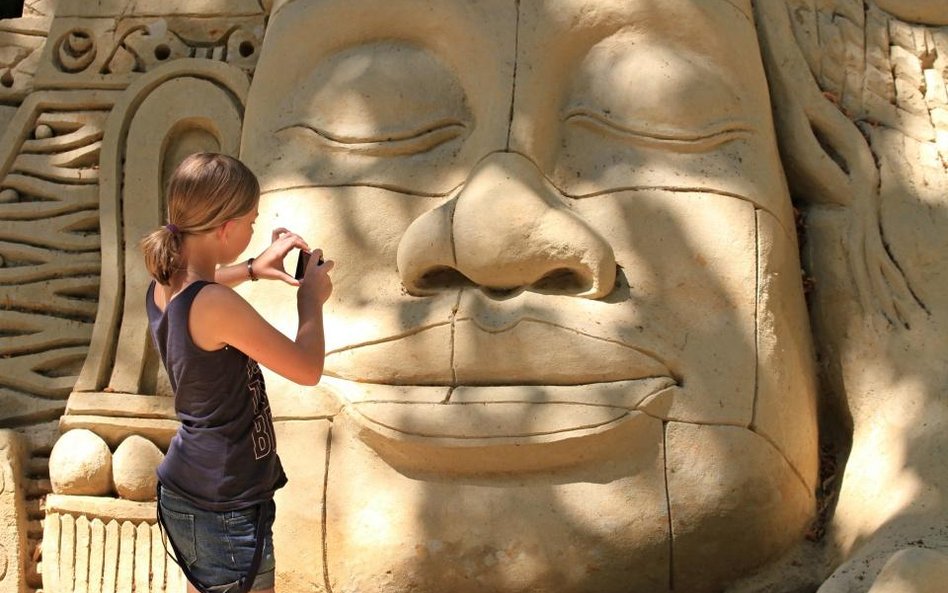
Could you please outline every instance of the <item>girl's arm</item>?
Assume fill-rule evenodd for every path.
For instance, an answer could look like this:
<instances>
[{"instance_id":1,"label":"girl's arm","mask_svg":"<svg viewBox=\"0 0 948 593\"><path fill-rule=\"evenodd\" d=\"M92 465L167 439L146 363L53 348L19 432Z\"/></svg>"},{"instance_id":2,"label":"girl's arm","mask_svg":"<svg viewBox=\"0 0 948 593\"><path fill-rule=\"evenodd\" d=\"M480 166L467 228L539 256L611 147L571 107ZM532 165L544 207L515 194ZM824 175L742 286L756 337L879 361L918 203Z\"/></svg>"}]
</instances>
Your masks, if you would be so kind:
<instances>
[{"instance_id":1,"label":"girl's arm","mask_svg":"<svg viewBox=\"0 0 948 593\"><path fill-rule=\"evenodd\" d=\"M260 279L278 279L293 286L299 286L299 282L285 271L283 264L283 260L292 249L297 248L308 250L308 245L300 236L284 228L277 228L272 233L271 243L259 256L217 268L215 275L215 282L232 287L236 286L247 280Z\"/></svg>"},{"instance_id":2,"label":"girl's arm","mask_svg":"<svg viewBox=\"0 0 948 593\"><path fill-rule=\"evenodd\" d=\"M232 290L223 286L213 285L203 288L193 302L189 324L192 338L196 345L206 350L216 350L228 345L237 348L264 366L294 382L305 385L315 385L322 376L325 353L325 342L323 328L322 306L331 294L332 286L328 273L334 262L317 263L322 252L316 251L297 294L299 325L295 341L288 338L262 318L250 304Z\"/></svg>"},{"instance_id":3,"label":"girl's arm","mask_svg":"<svg viewBox=\"0 0 948 593\"><path fill-rule=\"evenodd\" d=\"M215 282L230 287L236 286L247 280L251 280L249 265L253 265L254 277L259 278L256 272L257 261L255 257L253 260L246 260L223 266L218 267L215 273Z\"/></svg>"}]
</instances>

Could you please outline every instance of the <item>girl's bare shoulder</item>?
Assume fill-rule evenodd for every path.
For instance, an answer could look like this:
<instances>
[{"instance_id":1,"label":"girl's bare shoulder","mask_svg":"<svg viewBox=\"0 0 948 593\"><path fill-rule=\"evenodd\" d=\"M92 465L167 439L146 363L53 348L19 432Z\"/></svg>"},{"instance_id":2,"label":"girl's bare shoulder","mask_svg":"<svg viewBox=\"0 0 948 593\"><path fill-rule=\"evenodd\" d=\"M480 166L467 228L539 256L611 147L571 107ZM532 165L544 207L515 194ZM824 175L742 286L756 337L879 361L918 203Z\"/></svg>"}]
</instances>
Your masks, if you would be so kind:
<instances>
[{"instance_id":1,"label":"girl's bare shoulder","mask_svg":"<svg viewBox=\"0 0 948 593\"><path fill-rule=\"evenodd\" d=\"M208 284L202 288L194 298L189 317L189 327L194 343L205 350L217 350L232 342L234 332L242 331L243 322L258 316L252 307L238 294L229 287L219 284Z\"/></svg>"},{"instance_id":2,"label":"girl's bare shoulder","mask_svg":"<svg viewBox=\"0 0 948 593\"><path fill-rule=\"evenodd\" d=\"M231 288L222 284L214 283L209 283L202 288L194 298L192 308L210 312L213 311L220 313L225 313L250 307L246 300Z\"/></svg>"}]
</instances>

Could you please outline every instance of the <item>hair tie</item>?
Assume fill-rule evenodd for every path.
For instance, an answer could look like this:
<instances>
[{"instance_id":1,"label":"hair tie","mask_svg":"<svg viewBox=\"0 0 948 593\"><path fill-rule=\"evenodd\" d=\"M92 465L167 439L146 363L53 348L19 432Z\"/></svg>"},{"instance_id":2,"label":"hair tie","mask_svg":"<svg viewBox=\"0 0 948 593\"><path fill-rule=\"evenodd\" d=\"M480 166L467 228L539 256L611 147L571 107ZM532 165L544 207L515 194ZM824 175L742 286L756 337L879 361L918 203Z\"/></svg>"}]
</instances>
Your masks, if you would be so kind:
<instances>
[{"instance_id":1,"label":"hair tie","mask_svg":"<svg viewBox=\"0 0 948 593\"><path fill-rule=\"evenodd\" d=\"M167 230L173 234L177 234L179 233L179 229L176 225L172 224L168 224L164 226Z\"/></svg>"}]
</instances>

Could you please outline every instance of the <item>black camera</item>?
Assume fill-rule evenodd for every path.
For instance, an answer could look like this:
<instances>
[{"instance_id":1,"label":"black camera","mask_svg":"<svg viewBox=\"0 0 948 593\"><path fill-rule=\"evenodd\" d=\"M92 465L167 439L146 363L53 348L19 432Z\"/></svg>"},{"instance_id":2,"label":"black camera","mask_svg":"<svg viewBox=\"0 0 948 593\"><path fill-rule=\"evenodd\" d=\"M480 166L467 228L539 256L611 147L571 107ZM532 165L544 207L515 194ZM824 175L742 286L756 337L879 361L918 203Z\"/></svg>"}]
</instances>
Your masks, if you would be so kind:
<instances>
[{"instance_id":1,"label":"black camera","mask_svg":"<svg viewBox=\"0 0 948 593\"><path fill-rule=\"evenodd\" d=\"M299 251L297 263L294 276L296 280L301 280L305 274L305 271L312 253L301 248ZM321 265L325 262L320 258L317 263Z\"/></svg>"}]
</instances>

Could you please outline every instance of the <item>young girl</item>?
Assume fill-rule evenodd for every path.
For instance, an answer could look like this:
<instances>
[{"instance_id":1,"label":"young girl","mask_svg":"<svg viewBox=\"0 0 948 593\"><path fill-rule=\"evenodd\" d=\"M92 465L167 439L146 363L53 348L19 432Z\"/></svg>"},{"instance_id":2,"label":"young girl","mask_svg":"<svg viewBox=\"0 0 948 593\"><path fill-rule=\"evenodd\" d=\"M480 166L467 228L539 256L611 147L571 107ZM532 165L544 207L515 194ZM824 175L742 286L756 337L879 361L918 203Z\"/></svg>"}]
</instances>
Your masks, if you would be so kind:
<instances>
[{"instance_id":1,"label":"young girl","mask_svg":"<svg viewBox=\"0 0 948 593\"><path fill-rule=\"evenodd\" d=\"M324 356L322 306L331 294L330 261L322 263L320 250L315 250L301 282L286 273L281 260L294 248L309 249L304 239L284 229L274 230L271 243L258 257L230 265L249 245L258 211L259 186L253 174L239 160L219 154L202 153L189 156L176 168L168 188L168 224L146 237L141 244L148 272L154 279L147 291L146 304L151 334L167 370L175 396L175 409L181 424L159 469L159 516L192 591L232 593L247 591L273 591L275 562L272 543L273 493L287 482L276 449L272 419L259 363L300 384L315 385L322 375ZM283 280L297 289L299 328L294 342L275 329L230 287L263 278Z\"/></svg>"}]
</instances>

